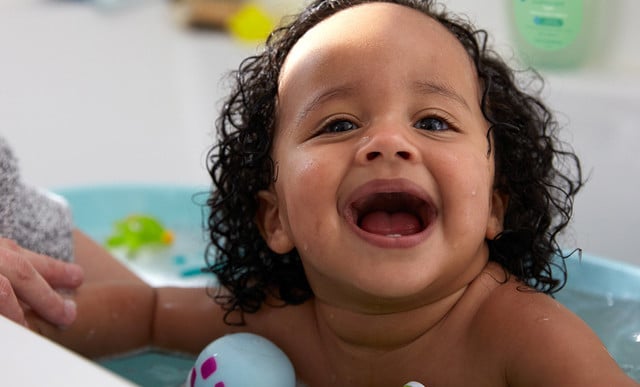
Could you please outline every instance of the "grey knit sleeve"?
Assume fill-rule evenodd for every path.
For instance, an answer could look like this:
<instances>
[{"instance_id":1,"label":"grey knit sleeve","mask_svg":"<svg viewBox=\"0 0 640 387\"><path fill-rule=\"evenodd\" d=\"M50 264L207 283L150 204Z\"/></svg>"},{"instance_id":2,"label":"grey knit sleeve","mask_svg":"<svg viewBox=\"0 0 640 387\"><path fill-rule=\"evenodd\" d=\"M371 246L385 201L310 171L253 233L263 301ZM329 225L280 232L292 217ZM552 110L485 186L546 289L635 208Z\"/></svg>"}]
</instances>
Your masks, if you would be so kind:
<instances>
[{"instance_id":1,"label":"grey knit sleeve","mask_svg":"<svg viewBox=\"0 0 640 387\"><path fill-rule=\"evenodd\" d=\"M7 142L0 135L0 236L14 240L21 246L36 252L67 261L71 261L73 257L73 246L72 235L73 223L70 209L64 199L57 195L28 185L23 182L20 175L17 160Z\"/></svg>"}]
</instances>

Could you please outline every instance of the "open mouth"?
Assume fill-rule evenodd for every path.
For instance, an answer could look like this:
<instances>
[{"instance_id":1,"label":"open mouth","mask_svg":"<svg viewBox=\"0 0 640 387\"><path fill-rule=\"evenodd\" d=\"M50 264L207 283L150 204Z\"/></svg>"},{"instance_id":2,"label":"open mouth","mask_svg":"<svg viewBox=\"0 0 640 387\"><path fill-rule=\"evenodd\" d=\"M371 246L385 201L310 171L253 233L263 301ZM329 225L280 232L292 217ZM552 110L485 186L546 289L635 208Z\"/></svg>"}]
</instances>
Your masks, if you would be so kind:
<instances>
[{"instance_id":1,"label":"open mouth","mask_svg":"<svg viewBox=\"0 0 640 387\"><path fill-rule=\"evenodd\" d=\"M380 192L370 194L358 199L351 204L351 217L357 227L367 233L393 238L398 238L418 234L425 230L433 220L435 211L432 205L422 198L407 192Z\"/></svg>"}]
</instances>

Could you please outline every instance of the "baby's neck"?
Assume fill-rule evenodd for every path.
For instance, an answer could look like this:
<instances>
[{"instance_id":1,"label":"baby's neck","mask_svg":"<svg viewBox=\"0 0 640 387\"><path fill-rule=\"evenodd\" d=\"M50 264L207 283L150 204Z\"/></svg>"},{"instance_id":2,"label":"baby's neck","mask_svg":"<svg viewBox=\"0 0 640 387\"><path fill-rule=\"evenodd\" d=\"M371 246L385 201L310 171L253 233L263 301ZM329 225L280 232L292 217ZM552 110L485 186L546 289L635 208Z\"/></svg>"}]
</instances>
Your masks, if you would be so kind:
<instances>
[{"instance_id":1,"label":"baby's neck","mask_svg":"<svg viewBox=\"0 0 640 387\"><path fill-rule=\"evenodd\" d=\"M428 361L424 355L425 348L437 347L439 343L442 327L458 301L466 291L466 286L437 301L400 312L379 314L356 311L350 309L324 303L316 298L314 302L321 349L327 362L327 366L334 379L343 381L342 385L389 385L399 377L405 377L407 381L418 376L415 359L419 358Z\"/></svg>"},{"instance_id":2,"label":"baby's neck","mask_svg":"<svg viewBox=\"0 0 640 387\"><path fill-rule=\"evenodd\" d=\"M485 269L488 275L475 277L484 279L480 282L474 281L453 289L427 303L417 304L392 312L388 305L379 313L372 312L375 308L360 310L327 303L317 296L312 302L317 326L319 353L323 353L325 373L331 375L332 380L343 381L342 385L397 385L399 380L426 380L444 372L441 368L443 363L442 357L452 356L456 359L465 352L464 346L459 345L469 328L477 307L498 283L495 278L503 278L505 272L496 265L489 264Z\"/></svg>"},{"instance_id":3,"label":"baby's neck","mask_svg":"<svg viewBox=\"0 0 640 387\"><path fill-rule=\"evenodd\" d=\"M316 299L315 304L316 315L322 340L336 350L342 350L352 354L358 352L367 353L386 352L407 347L435 330L443 319L447 316L464 293L467 287L463 287L447 296L427 305L420 305L405 311L390 313L377 313L356 311L339 306L328 304Z\"/></svg>"}]
</instances>

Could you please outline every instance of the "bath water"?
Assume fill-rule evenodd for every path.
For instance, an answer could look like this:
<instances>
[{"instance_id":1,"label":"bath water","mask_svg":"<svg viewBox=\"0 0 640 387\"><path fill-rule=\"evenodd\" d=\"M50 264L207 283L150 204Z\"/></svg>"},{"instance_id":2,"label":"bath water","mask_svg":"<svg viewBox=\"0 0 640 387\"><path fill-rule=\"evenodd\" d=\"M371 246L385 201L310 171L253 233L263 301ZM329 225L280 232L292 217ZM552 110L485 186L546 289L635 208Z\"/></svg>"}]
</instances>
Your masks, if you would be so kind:
<instances>
[{"instance_id":1,"label":"bath water","mask_svg":"<svg viewBox=\"0 0 640 387\"><path fill-rule=\"evenodd\" d=\"M628 299L615 297L610 294L594 294L569 288L565 288L558 293L556 298L585 321L591 327L604 343L610 353L624 371L635 380L640 382L640 299Z\"/></svg>"}]
</instances>

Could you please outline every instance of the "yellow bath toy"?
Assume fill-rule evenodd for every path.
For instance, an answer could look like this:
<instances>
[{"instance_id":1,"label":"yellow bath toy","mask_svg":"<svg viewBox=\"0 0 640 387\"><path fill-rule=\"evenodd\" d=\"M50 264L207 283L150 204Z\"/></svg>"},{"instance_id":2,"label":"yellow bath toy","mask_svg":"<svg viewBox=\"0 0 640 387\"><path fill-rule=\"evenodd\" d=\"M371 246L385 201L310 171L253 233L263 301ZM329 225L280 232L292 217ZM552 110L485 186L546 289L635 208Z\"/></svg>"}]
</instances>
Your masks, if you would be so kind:
<instances>
[{"instance_id":1,"label":"yellow bath toy","mask_svg":"<svg viewBox=\"0 0 640 387\"><path fill-rule=\"evenodd\" d=\"M272 16L262 7L254 3L250 3L241 6L239 10L228 20L227 25L228 29L232 35L242 40L249 41L261 41L265 40L274 28L276 22Z\"/></svg>"},{"instance_id":2,"label":"yellow bath toy","mask_svg":"<svg viewBox=\"0 0 640 387\"><path fill-rule=\"evenodd\" d=\"M132 214L121 220L117 221L114 225L114 231L108 238L106 242L106 246L111 249L118 248L124 248L128 258L134 257L140 248L147 246L169 246L173 241L174 237L172 232L164 227L161 222L152 216L141 214Z\"/></svg>"}]
</instances>

